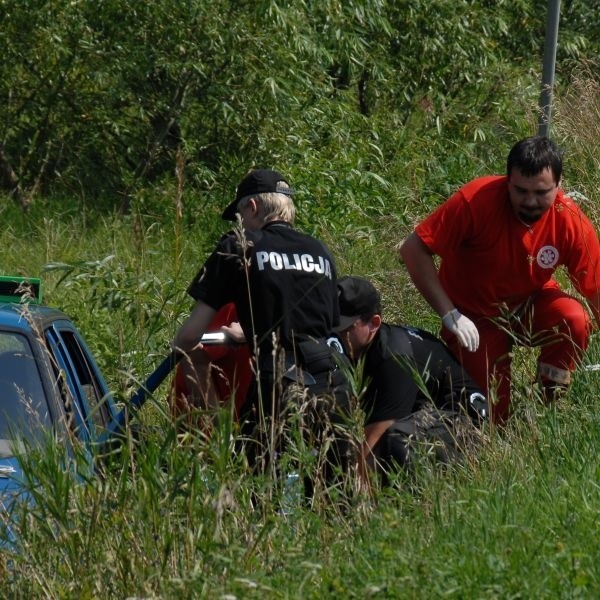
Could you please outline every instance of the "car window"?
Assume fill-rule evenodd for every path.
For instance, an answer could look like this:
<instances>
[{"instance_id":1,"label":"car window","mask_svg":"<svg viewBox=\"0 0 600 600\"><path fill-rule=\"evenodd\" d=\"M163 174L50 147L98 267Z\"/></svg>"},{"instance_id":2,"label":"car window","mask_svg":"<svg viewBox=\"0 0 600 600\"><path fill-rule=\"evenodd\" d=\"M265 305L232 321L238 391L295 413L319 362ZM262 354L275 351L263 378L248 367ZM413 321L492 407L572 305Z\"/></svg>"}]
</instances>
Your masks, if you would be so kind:
<instances>
[{"instance_id":1,"label":"car window","mask_svg":"<svg viewBox=\"0 0 600 600\"><path fill-rule=\"evenodd\" d=\"M45 394L40 375L29 341L25 336L12 332L0 332L0 440L7 440L14 439L14 434L28 440L42 439L44 432L48 432L52 426L52 422L48 407L48 402Z\"/></svg>"},{"instance_id":2,"label":"car window","mask_svg":"<svg viewBox=\"0 0 600 600\"><path fill-rule=\"evenodd\" d=\"M87 405L87 411L94 428L96 435L98 435L106 428L109 418L108 411L100 382L99 382L91 361L74 332L67 330L61 330L60 334L67 349L75 370L75 375L84 395L84 401Z\"/></svg>"}]
</instances>

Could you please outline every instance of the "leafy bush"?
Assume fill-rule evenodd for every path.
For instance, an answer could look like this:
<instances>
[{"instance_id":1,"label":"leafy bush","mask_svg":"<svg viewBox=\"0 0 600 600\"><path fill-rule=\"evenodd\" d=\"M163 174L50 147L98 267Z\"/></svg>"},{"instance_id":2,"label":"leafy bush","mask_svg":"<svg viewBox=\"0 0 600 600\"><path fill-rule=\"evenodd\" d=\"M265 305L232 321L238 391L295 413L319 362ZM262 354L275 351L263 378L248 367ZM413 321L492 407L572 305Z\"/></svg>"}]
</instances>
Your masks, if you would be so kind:
<instances>
[{"instance_id":1,"label":"leafy bush","mask_svg":"<svg viewBox=\"0 0 600 600\"><path fill-rule=\"evenodd\" d=\"M173 181L177 157L183 157L189 186L201 195L230 191L245 170L252 166L278 165L285 170L340 179L328 165L342 149L350 166L337 172L374 172L384 179L388 178L376 168L381 159L387 164L398 147L436 132L458 141L476 142L496 138L499 129L527 113L531 85L540 69L545 14L529 1L488 3L481 0L398 2L379 0L330 1L314 3L195 1L174 4L166 0L153 0L139 7L123 0L95 3L20 1L4 0L5 20L0 36L0 95L5 109L0 158L4 186L25 206L40 194L75 195L88 204L100 197L110 207L129 209L139 190L149 183ZM592 1L566 7L562 24L559 57L567 80L576 65L597 54L599 39ZM324 161L325 170L316 169L312 154Z\"/></svg>"}]
</instances>

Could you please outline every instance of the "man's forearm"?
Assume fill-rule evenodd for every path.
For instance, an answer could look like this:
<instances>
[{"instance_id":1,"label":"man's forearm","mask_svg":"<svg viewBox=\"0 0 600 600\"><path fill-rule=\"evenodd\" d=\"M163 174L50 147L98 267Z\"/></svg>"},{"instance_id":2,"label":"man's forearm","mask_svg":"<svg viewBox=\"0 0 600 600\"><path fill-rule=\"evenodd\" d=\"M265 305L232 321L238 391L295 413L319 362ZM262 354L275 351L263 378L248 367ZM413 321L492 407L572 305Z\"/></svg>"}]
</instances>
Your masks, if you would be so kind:
<instances>
[{"instance_id":1,"label":"man's forearm","mask_svg":"<svg viewBox=\"0 0 600 600\"><path fill-rule=\"evenodd\" d=\"M174 347L187 353L199 345L201 336L203 335L211 321L216 311L205 303L199 300L192 310L191 314L184 322L178 331L173 342Z\"/></svg>"},{"instance_id":2,"label":"man's forearm","mask_svg":"<svg viewBox=\"0 0 600 600\"><path fill-rule=\"evenodd\" d=\"M399 254L407 269L416 288L435 311L442 317L455 307L440 283L432 254L416 233L412 233L399 248Z\"/></svg>"}]
</instances>

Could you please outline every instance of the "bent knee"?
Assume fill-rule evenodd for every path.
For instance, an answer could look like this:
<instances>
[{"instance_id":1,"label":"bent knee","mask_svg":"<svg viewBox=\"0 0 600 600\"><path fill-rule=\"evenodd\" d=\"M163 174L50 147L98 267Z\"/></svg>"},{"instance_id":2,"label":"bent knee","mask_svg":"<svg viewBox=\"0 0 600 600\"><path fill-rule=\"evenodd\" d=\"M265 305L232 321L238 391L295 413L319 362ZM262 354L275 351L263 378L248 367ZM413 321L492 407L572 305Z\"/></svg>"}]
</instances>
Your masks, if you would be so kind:
<instances>
[{"instance_id":1,"label":"bent knee","mask_svg":"<svg viewBox=\"0 0 600 600\"><path fill-rule=\"evenodd\" d=\"M585 348L592 328L592 323L590 317L583 307L583 306L578 303L573 302L573 304L577 304L577 307L570 307L570 309L563 314L563 324L570 338L581 348Z\"/></svg>"}]
</instances>

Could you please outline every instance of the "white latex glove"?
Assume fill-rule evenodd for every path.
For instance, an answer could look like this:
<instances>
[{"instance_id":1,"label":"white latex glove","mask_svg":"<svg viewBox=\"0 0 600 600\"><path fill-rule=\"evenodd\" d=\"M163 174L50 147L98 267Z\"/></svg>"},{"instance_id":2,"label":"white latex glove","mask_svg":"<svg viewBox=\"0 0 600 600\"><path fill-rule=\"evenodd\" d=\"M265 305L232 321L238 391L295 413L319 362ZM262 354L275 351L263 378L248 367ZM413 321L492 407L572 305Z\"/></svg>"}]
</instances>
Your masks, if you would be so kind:
<instances>
[{"instance_id":1,"label":"white latex glove","mask_svg":"<svg viewBox=\"0 0 600 600\"><path fill-rule=\"evenodd\" d=\"M456 308L443 315L442 319L443 325L450 331L456 335L461 345L472 352L477 351L479 344L479 334L476 326L470 319L460 313Z\"/></svg>"}]
</instances>

